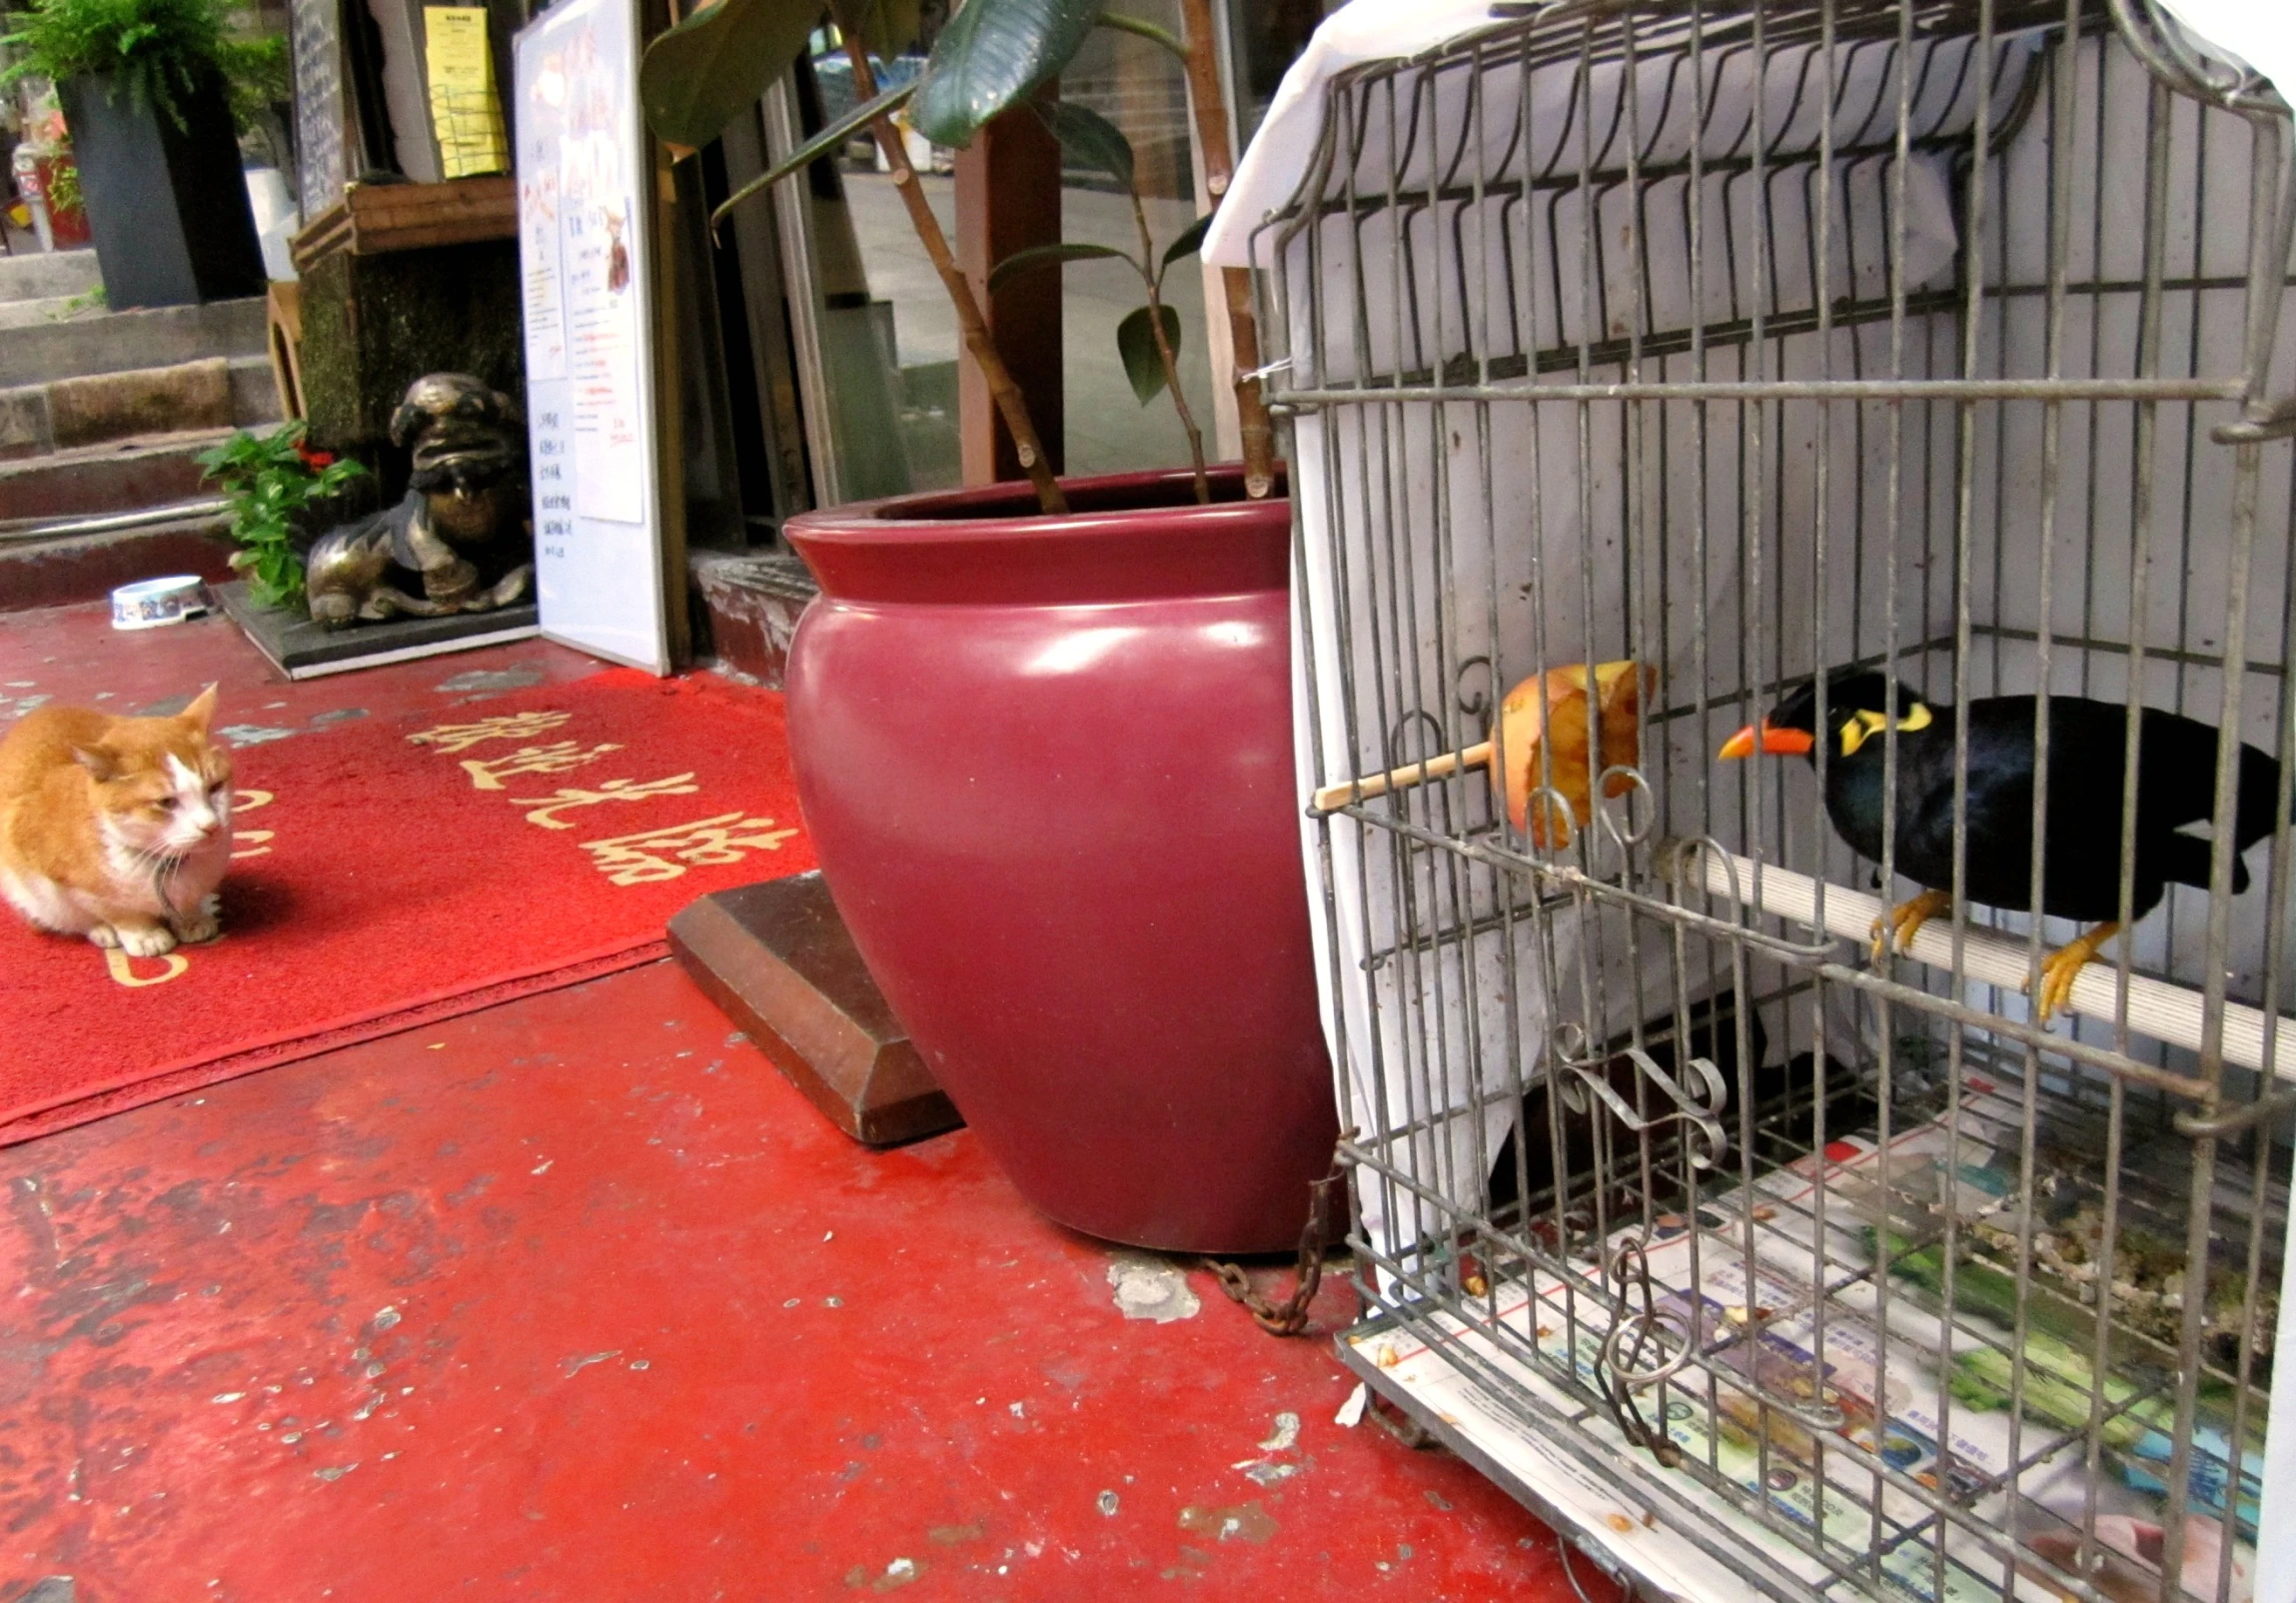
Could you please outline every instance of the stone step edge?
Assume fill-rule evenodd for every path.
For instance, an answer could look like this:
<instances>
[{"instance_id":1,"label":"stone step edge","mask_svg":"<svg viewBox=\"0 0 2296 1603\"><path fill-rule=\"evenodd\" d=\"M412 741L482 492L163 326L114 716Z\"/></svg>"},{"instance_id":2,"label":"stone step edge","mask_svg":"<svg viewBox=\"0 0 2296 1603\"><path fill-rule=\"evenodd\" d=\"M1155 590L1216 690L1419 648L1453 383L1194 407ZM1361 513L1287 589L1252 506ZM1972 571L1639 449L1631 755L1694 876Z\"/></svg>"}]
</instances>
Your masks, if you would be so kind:
<instances>
[{"instance_id":1,"label":"stone step edge","mask_svg":"<svg viewBox=\"0 0 2296 1603\"><path fill-rule=\"evenodd\" d=\"M0 539L57 522L112 515L195 500L213 493L197 461L199 455L231 438L229 429L140 436L7 463L0 463Z\"/></svg>"},{"instance_id":2,"label":"stone step edge","mask_svg":"<svg viewBox=\"0 0 2296 1603\"><path fill-rule=\"evenodd\" d=\"M22 462L66 451L154 433L151 415L137 412L139 402L168 407L193 391L198 429L232 429L276 423L282 410L268 357L210 357L191 362L0 388L0 464ZM179 421L185 414L178 408L168 414Z\"/></svg>"},{"instance_id":3,"label":"stone step edge","mask_svg":"<svg viewBox=\"0 0 2296 1603\"><path fill-rule=\"evenodd\" d=\"M66 321L14 328L0 344L0 385L21 386L123 371L135 371L215 357L233 358L266 357L269 349L266 302L258 297L182 306L112 310Z\"/></svg>"},{"instance_id":4,"label":"stone step edge","mask_svg":"<svg viewBox=\"0 0 2296 1603\"><path fill-rule=\"evenodd\" d=\"M18 543L0 542L0 614L103 601L119 586L145 579L191 573L212 586L231 578L229 559L235 548L225 534L225 519L195 518L121 531Z\"/></svg>"},{"instance_id":5,"label":"stone step edge","mask_svg":"<svg viewBox=\"0 0 2296 1603\"><path fill-rule=\"evenodd\" d=\"M56 252L24 252L0 258L0 302L15 302L82 295L102 284L100 268L92 248Z\"/></svg>"}]
</instances>

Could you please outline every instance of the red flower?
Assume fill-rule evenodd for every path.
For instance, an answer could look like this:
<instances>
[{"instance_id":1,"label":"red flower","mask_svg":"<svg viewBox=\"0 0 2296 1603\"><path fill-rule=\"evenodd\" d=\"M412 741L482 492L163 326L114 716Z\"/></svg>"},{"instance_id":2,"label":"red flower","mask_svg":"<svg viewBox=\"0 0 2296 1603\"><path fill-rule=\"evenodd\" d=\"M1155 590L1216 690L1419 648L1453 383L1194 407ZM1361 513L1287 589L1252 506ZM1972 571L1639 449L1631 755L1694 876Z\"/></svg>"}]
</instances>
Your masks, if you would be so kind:
<instances>
[{"instance_id":1,"label":"red flower","mask_svg":"<svg viewBox=\"0 0 2296 1603\"><path fill-rule=\"evenodd\" d=\"M322 470L332 465L336 460L334 454L315 450L299 442L296 448L298 456L309 469Z\"/></svg>"}]
</instances>

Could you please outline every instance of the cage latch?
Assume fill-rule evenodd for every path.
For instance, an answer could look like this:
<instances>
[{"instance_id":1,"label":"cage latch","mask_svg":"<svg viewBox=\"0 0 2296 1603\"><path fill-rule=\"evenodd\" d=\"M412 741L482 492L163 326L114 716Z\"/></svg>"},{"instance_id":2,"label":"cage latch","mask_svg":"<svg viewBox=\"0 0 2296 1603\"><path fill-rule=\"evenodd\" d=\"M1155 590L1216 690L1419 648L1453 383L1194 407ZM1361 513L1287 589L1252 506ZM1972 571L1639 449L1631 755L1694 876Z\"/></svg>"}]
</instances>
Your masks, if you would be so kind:
<instances>
[{"instance_id":1,"label":"cage latch","mask_svg":"<svg viewBox=\"0 0 2296 1603\"><path fill-rule=\"evenodd\" d=\"M1574 1063L1560 1087L1565 1105L1578 1114L1591 1111L1590 1094L1601 1101L1622 1124L1641 1135L1677 1122L1685 1125L1688 1155L1695 1168L1711 1168L1728 1151L1727 1133L1720 1117L1726 1105L1727 1083L1716 1064L1705 1058L1691 1057L1688 1065L1703 1085L1703 1097L1694 1094L1643 1048L1629 1046L1623 1055L1674 1104L1674 1111L1646 1115L1626 1099L1612 1083L1608 1070L1611 1059L1591 1064Z\"/></svg>"}]
</instances>

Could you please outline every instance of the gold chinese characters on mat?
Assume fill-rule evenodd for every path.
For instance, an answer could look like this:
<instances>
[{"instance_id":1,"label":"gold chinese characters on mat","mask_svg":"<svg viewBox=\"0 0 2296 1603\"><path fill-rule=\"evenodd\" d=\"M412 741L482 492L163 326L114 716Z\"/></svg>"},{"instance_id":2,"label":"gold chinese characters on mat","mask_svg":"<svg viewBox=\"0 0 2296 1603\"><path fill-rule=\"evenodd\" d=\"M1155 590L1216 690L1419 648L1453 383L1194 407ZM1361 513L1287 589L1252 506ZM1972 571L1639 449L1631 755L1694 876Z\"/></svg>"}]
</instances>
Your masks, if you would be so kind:
<instances>
[{"instance_id":1,"label":"gold chinese characters on mat","mask_svg":"<svg viewBox=\"0 0 2296 1603\"><path fill-rule=\"evenodd\" d=\"M571 774L624 749L613 742L588 746L572 737L541 744L539 738L556 732L573 717L565 712L539 710L443 725L408 737L410 743L431 748L436 755L457 757L476 792L509 793L512 779ZM736 809L665 826L577 842L612 885L625 886L677 878L694 865L720 865L741 861L750 850L776 850L800 830ZM532 825L554 831L576 829L581 820L565 816L594 806L698 794L703 788L691 771L655 779L607 778L585 785L565 785L549 796L506 796ZM507 754L461 758L462 753L496 742L521 743Z\"/></svg>"}]
</instances>

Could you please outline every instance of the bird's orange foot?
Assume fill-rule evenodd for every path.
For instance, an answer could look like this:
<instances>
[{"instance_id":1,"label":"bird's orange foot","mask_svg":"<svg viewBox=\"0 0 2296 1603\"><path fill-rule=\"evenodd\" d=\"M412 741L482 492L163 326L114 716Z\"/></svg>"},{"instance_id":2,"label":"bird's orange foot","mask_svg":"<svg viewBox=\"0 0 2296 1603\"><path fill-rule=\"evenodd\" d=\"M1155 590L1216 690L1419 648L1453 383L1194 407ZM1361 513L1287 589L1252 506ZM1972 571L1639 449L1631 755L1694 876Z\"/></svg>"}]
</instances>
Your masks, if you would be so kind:
<instances>
[{"instance_id":1,"label":"bird's orange foot","mask_svg":"<svg viewBox=\"0 0 2296 1603\"><path fill-rule=\"evenodd\" d=\"M2106 921L2085 932L2075 940L2049 954L2042 964L2037 1010L2037 1019L2043 1023L2068 1004L2073 984L2081 968L2097 957L2102 947L2118 933L2120 926L2116 921Z\"/></svg>"},{"instance_id":2,"label":"bird's orange foot","mask_svg":"<svg viewBox=\"0 0 2296 1603\"><path fill-rule=\"evenodd\" d=\"M1884 918L1875 920L1871 930L1871 958L1873 966L1880 967L1892 945L1900 952L1908 949L1911 940L1922 924L1931 918L1949 913L1952 902L1949 892L1931 889L1895 906ZM1884 935L1884 924L1888 925L1888 933Z\"/></svg>"}]
</instances>

